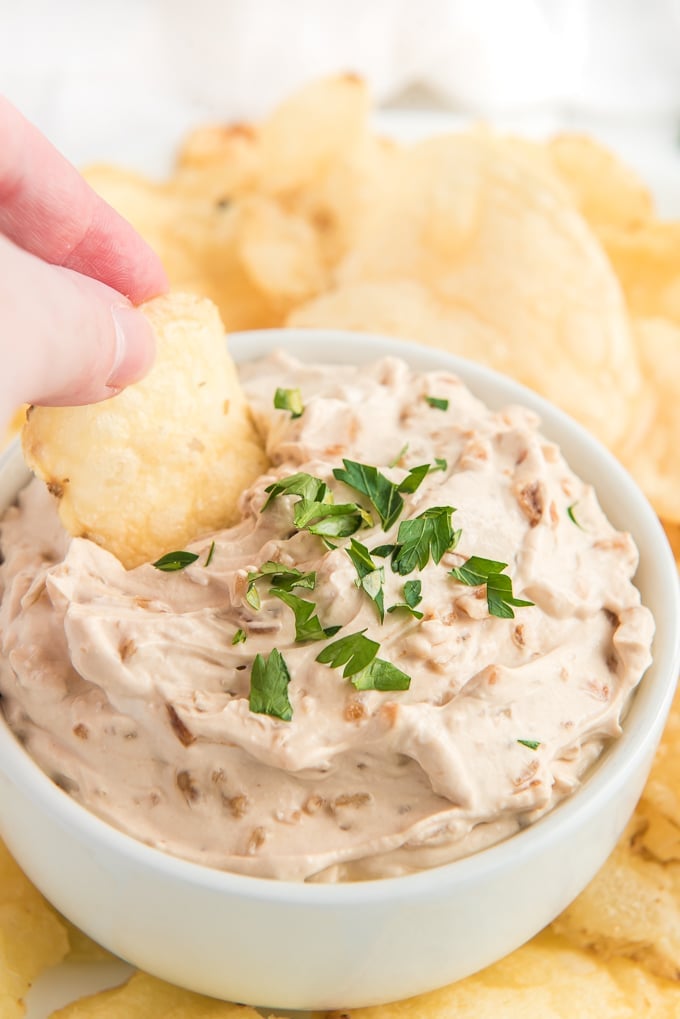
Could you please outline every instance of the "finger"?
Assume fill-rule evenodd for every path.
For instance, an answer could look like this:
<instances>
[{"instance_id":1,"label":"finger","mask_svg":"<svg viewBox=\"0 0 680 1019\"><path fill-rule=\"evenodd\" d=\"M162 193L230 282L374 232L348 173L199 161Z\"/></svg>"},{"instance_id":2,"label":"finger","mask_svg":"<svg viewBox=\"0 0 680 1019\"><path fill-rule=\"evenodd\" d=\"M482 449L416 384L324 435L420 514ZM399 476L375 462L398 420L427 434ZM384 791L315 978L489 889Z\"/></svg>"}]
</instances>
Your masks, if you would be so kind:
<instances>
[{"instance_id":1,"label":"finger","mask_svg":"<svg viewBox=\"0 0 680 1019\"><path fill-rule=\"evenodd\" d=\"M23 402L66 405L94 402L113 396L124 386L144 375L153 361L155 345L152 331L145 317L117 292L106 285L68 269L50 265L0 237L0 304L4 325L0 334L0 363L7 366L0 377L0 417L7 417L14 407Z\"/></svg>"},{"instance_id":2,"label":"finger","mask_svg":"<svg viewBox=\"0 0 680 1019\"><path fill-rule=\"evenodd\" d=\"M0 98L0 231L21 247L53 264L69 268L99 280L125 295L135 304L168 290L167 279L159 259L133 228L94 192L75 169L4 97Z\"/></svg>"}]
</instances>

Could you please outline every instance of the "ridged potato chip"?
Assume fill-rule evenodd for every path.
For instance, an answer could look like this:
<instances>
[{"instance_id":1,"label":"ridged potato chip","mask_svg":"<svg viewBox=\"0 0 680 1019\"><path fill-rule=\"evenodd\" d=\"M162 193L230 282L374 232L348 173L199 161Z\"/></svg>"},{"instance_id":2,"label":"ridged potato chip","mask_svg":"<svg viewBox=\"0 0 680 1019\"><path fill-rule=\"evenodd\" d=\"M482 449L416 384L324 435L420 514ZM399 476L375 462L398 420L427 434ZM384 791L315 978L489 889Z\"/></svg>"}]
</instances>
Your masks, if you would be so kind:
<instances>
[{"instance_id":1,"label":"ridged potato chip","mask_svg":"<svg viewBox=\"0 0 680 1019\"><path fill-rule=\"evenodd\" d=\"M17 866L5 846L0 841L0 1016L4 1019L18 1019L25 1014L23 999L31 984L42 971L58 963L66 956L69 944L66 930L55 912L46 902Z\"/></svg>"},{"instance_id":2,"label":"ridged potato chip","mask_svg":"<svg viewBox=\"0 0 680 1019\"><path fill-rule=\"evenodd\" d=\"M88 537L117 556L127 569L156 558L166 552L183 548L191 539L236 522L240 495L266 466L266 459L225 344L224 331L216 309L208 300L178 294L150 301L143 309L155 330L158 343L157 362L147 377L112 399L96 405L73 408L33 408L22 434L26 461L58 498L61 521L72 535Z\"/></svg>"},{"instance_id":3,"label":"ridged potato chip","mask_svg":"<svg viewBox=\"0 0 680 1019\"><path fill-rule=\"evenodd\" d=\"M83 998L53 1013L50 1019L261 1019L260 1015L251 1008L241 1005L219 1001L177 987L142 973L136 973L123 986Z\"/></svg>"},{"instance_id":4,"label":"ridged potato chip","mask_svg":"<svg viewBox=\"0 0 680 1019\"><path fill-rule=\"evenodd\" d=\"M677 1019L680 1008L680 987L647 973L643 968L623 959L604 961L593 954L575 948L554 933L545 932L507 957L477 974L438 990L389 1005L345 1010L327 1013L326 1019L527 1019L534 1016L543 1019L603 1019L608 1016L617 1019Z\"/></svg>"}]
</instances>

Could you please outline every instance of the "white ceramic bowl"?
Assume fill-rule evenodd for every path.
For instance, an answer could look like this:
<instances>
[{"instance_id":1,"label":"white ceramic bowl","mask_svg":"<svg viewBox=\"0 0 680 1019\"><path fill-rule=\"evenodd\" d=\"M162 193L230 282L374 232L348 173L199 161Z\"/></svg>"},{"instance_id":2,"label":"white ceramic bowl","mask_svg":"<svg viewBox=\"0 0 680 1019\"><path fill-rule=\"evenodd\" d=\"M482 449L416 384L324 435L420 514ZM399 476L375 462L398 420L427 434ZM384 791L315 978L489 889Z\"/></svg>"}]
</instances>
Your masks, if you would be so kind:
<instances>
[{"instance_id":1,"label":"white ceramic bowl","mask_svg":"<svg viewBox=\"0 0 680 1019\"><path fill-rule=\"evenodd\" d=\"M590 880L614 846L641 793L670 703L679 666L680 599L675 564L656 515L629 476L597 442L566 416L509 379L436 350L384 338L316 331L267 331L232 336L231 349L240 361L282 345L302 359L360 363L395 352L419 369L452 369L492 408L519 401L539 412L545 434L559 443L573 469L596 486L602 506L617 527L631 531L642 553L637 583L657 622L653 663L636 694L625 723L623 736L604 754L579 791L542 820L508 840L467 859L411 876L353 884L332 885L279 882L215 871L165 855L113 829L78 805L44 775L0 722L0 833L32 880L65 915L110 950L153 974L214 996L279 1008L349 1007L398 999L456 980L488 964L520 945L555 917ZM10 504L27 477L17 448L0 461L0 510Z\"/></svg>"}]
</instances>

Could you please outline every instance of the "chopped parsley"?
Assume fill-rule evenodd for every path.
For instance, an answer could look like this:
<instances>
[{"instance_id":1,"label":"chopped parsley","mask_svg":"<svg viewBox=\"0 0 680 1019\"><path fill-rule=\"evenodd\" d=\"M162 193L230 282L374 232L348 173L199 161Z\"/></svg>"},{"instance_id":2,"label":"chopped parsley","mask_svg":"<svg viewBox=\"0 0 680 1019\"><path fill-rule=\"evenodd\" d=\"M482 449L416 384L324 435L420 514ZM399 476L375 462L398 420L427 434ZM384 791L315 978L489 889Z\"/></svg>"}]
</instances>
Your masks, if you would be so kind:
<instances>
[{"instance_id":1,"label":"chopped parsley","mask_svg":"<svg viewBox=\"0 0 680 1019\"><path fill-rule=\"evenodd\" d=\"M410 677L388 661L376 657L367 667L352 676L351 681L356 689L363 690L373 689L381 691L404 690L410 687Z\"/></svg>"},{"instance_id":2,"label":"chopped parsley","mask_svg":"<svg viewBox=\"0 0 680 1019\"><path fill-rule=\"evenodd\" d=\"M274 397L274 408L290 411L292 419L296 419L302 416L304 409L300 388L293 388L289 389L283 388L277 388Z\"/></svg>"},{"instance_id":3,"label":"chopped parsley","mask_svg":"<svg viewBox=\"0 0 680 1019\"><path fill-rule=\"evenodd\" d=\"M251 672L249 703L250 710L255 713L265 714L286 721L291 721L293 713L288 696L288 687L291 677L285 661L278 649L273 648L267 659L261 654L256 654Z\"/></svg>"},{"instance_id":4,"label":"chopped parsley","mask_svg":"<svg viewBox=\"0 0 680 1019\"><path fill-rule=\"evenodd\" d=\"M540 745L540 741L531 740L527 739L517 739L517 743L522 745L533 751L537 750Z\"/></svg>"},{"instance_id":5,"label":"chopped parsley","mask_svg":"<svg viewBox=\"0 0 680 1019\"><path fill-rule=\"evenodd\" d=\"M301 598L288 591L272 587L271 594L283 602L293 610L295 621L295 642L306 642L312 640L322 640L334 635L339 630L341 626L334 626L326 628L322 627L318 617L315 613L316 605L312 602Z\"/></svg>"},{"instance_id":6,"label":"chopped parsley","mask_svg":"<svg viewBox=\"0 0 680 1019\"><path fill-rule=\"evenodd\" d=\"M324 537L346 537L351 535L363 526L371 526L373 522L369 514L361 507L354 503L338 504L301 499L295 506L293 519L296 527L314 534Z\"/></svg>"},{"instance_id":7,"label":"chopped parsley","mask_svg":"<svg viewBox=\"0 0 680 1019\"><path fill-rule=\"evenodd\" d=\"M349 678L365 669L375 658L379 649L379 644L365 636L365 629L335 641L325 647L315 659L322 664L326 664L333 668L344 666L343 677Z\"/></svg>"},{"instance_id":8,"label":"chopped parsley","mask_svg":"<svg viewBox=\"0 0 680 1019\"><path fill-rule=\"evenodd\" d=\"M437 457L435 460L435 465L430 468L431 472L440 471L446 471L448 468L448 463L446 459Z\"/></svg>"},{"instance_id":9,"label":"chopped parsley","mask_svg":"<svg viewBox=\"0 0 680 1019\"><path fill-rule=\"evenodd\" d=\"M489 614L501 618L514 618L513 606L517 607L532 606L533 602L515 598L513 594L511 577L501 572L506 569L508 564L479 557L473 555L462 566L451 570L450 574L460 582L468 586L479 586L486 585L487 592L487 603Z\"/></svg>"},{"instance_id":10,"label":"chopped parsley","mask_svg":"<svg viewBox=\"0 0 680 1019\"><path fill-rule=\"evenodd\" d=\"M414 493L418 488L431 469L431 465L424 464L410 469L407 475L397 487L399 493L410 494Z\"/></svg>"},{"instance_id":11,"label":"chopped parsley","mask_svg":"<svg viewBox=\"0 0 680 1019\"><path fill-rule=\"evenodd\" d=\"M449 506L430 507L415 518L402 521L399 527L397 539L397 546L392 554L392 570L401 575L406 575L417 569L423 569L431 557L434 563L439 563L444 554L455 547L460 537L461 531L452 529L451 519L455 509Z\"/></svg>"},{"instance_id":12,"label":"chopped parsley","mask_svg":"<svg viewBox=\"0 0 680 1019\"><path fill-rule=\"evenodd\" d=\"M422 600L422 596L421 592L422 584L420 580L410 580L405 582L403 590L404 601L396 604L388 608L388 612L392 613L400 609L406 610L417 619L423 619L423 612L415 608Z\"/></svg>"},{"instance_id":13,"label":"chopped parsley","mask_svg":"<svg viewBox=\"0 0 680 1019\"><path fill-rule=\"evenodd\" d=\"M396 467L408 451L409 447L409 443L407 441L402 447L398 454L389 462L387 466L391 468Z\"/></svg>"},{"instance_id":14,"label":"chopped parsley","mask_svg":"<svg viewBox=\"0 0 680 1019\"><path fill-rule=\"evenodd\" d=\"M167 553L152 564L154 568L164 572L172 572L182 570L196 561L199 557L197 554L181 550Z\"/></svg>"},{"instance_id":15,"label":"chopped parsley","mask_svg":"<svg viewBox=\"0 0 680 1019\"><path fill-rule=\"evenodd\" d=\"M261 603L259 593L255 585L261 579L268 577L273 586L283 590L289 591L296 587L313 590L316 584L316 572L305 573L295 568L271 561L265 561L257 571L250 572L247 577L247 589L245 597L246 602L255 610L259 610Z\"/></svg>"},{"instance_id":16,"label":"chopped parsley","mask_svg":"<svg viewBox=\"0 0 680 1019\"><path fill-rule=\"evenodd\" d=\"M576 518L574 512L575 506L578 504L574 503L567 507L567 514L572 523L577 527L582 530L584 530L583 526L579 522Z\"/></svg>"},{"instance_id":17,"label":"chopped parsley","mask_svg":"<svg viewBox=\"0 0 680 1019\"><path fill-rule=\"evenodd\" d=\"M206 560L203 567L208 567L212 560L214 554L215 548L215 542L214 539L211 543Z\"/></svg>"},{"instance_id":18,"label":"chopped parsley","mask_svg":"<svg viewBox=\"0 0 680 1019\"><path fill-rule=\"evenodd\" d=\"M356 585L362 589L374 603L381 623L384 621L384 567L375 565L368 549L363 544L352 538L349 547L344 549L356 569L357 575Z\"/></svg>"},{"instance_id":19,"label":"chopped parsley","mask_svg":"<svg viewBox=\"0 0 680 1019\"><path fill-rule=\"evenodd\" d=\"M430 396L425 396L425 399L429 406L439 410L446 411L449 406L449 399Z\"/></svg>"},{"instance_id":20,"label":"chopped parsley","mask_svg":"<svg viewBox=\"0 0 680 1019\"><path fill-rule=\"evenodd\" d=\"M298 472L268 486L265 490L269 496L263 507L264 511L274 499L282 495L297 495L306 500L323 502L328 496L328 488L322 480L305 472Z\"/></svg>"},{"instance_id":21,"label":"chopped parsley","mask_svg":"<svg viewBox=\"0 0 680 1019\"><path fill-rule=\"evenodd\" d=\"M247 635L245 631L241 628L236 630L231 642L234 646L241 643L245 643L247 639Z\"/></svg>"},{"instance_id":22,"label":"chopped parsley","mask_svg":"<svg viewBox=\"0 0 680 1019\"><path fill-rule=\"evenodd\" d=\"M367 497L379 516L384 530L388 530L396 521L402 512L404 503L399 492L399 487L388 479L374 466L366 465L343 459L344 469L338 468L333 470L334 477Z\"/></svg>"}]
</instances>

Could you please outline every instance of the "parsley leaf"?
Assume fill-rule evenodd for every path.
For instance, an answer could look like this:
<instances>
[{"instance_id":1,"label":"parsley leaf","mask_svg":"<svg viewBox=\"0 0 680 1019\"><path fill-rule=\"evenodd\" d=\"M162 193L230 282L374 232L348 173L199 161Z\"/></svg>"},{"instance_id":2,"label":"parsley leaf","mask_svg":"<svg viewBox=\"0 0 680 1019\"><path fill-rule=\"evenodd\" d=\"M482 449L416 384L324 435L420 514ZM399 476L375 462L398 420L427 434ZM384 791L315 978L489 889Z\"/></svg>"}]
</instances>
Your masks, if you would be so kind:
<instances>
[{"instance_id":1,"label":"parsley leaf","mask_svg":"<svg viewBox=\"0 0 680 1019\"><path fill-rule=\"evenodd\" d=\"M424 464L410 469L407 475L397 487L398 492L410 494L415 492L432 468L429 464Z\"/></svg>"},{"instance_id":2,"label":"parsley leaf","mask_svg":"<svg viewBox=\"0 0 680 1019\"><path fill-rule=\"evenodd\" d=\"M410 612L416 619L423 619L423 612L416 609L416 607L422 600L422 596L421 591L422 585L420 580L410 580L405 582L403 590L404 596L404 602L396 604L388 608L388 612L392 613L400 609L404 609Z\"/></svg>"},{"instance_id":3,"label":"parsley leaf","mask_svg":"<svg viewBox=\"0 0 680 1019\"><path fill-rule=\"evenodd\" d=\"M291 417L294 419L301 417L304 410L300 388L293 388L289 389L283 388L277 388L274 397L274 407L277 409L287 410L291 412Z\"/></svg>"},{"instance_id":4,"label":"parsley leaf","mask_svg":"<svg viewBox=\"0 0 680 1019\"><path fill-rule=\"evenodd\" d=\"M567 514L572 523L580 529L585 530L582 526L578 521L575 516L574 511L576 503L572 503L567 509Z\"/></svg>"},{"instance_id":5,"label":"parsley leaf","mask_svg":"<svg viewBox=\"0 0 680 1019\"><path fill-rule=\"evenodd\" d=\"M272 561L267 561L261 565L260 570L249 573L247 577L247 589L245 597L246 602L255 610L259 610L261 603L260 597L255 585L262 578L269 577L272 585L278 588L289 591L294 587L298 587L313 590L316 583L316 572L304 573L297 569Z\"/></svg>"},{"instance_id":6,"label":"parsley leaf","mask_svg":"<svg viewBox=\"0 0 680 1019\"><path fill-rule=\"evenodd\" d=\"M375 466L365 465L349 460L343 459L344 469L338 468L333 470L334 477L363 494L368 498L380 517L384 530L388 530L396 521L400 515L404 505L397 486L378 471Z\"/></svg>"},{"instance_id":7,"label":"parsley leaf","mask_svg":"<svg viewBox=\"0 0 680 1019\"><path fill-rule=\"evenodd\" d=\"M271 594L281 600L293 610L295 621L295 639L298 643L313 640L321 640L333 635L338 632L340 626L323 628L317 616L314 612L316 605L312 602L300 598L288 591L272 587Z\"/></svg>"},{"instance_id":8,"label":"parsley leaf","mask_svg":"<svg viewBox=\"0 0 680 1019\"><path fill-rule=\"evenodd\" d=\"M430 468L431 472L440 471L446 471L448 467L448 463L446 459L437 457L435 460L435 465Z\"/></svg>"},{"instance_id":9,"label":"parsley leaf","mask_svg":"<svg viewBox=\"0 0 680 1019\"><path fill-rule=\"evenodd\" d=\"M343 673L344 678L348 678L360 672L368 666L376 656L379 648L378 643L364 636L364 630L339 639L326 646L317 657L316 661L334 668L345 666Z\"/></svg>"},{"instance_id":10,"label":"parsley leaf","mask_svg":"<svg viewBox=\"0 0 680 1019\"><path fill-rule=\"evenodd\" d=\"M251 672L249 707L252 712L269 715L287 721L291 720L293 713L288 696L288 686L290 682L290 674L285 661L278 649L273 648L267 659L261 654L256 655Z\"/></svg>"},{"instance_id":11,"label":"parsley leaf","mask_svg":"<svg viewBox=\"0 0 680 1019\"><path fill-rule=\"evenodd\" d=\"M212 560L215 550L215 541L213 540L210 547L206 560L203 567L208 567Z\"/></svg>"},{"instance_id":12,"label":"parsley leaf","mask_svg":"<svg viewBox=\"0 0 680 1019\"><path fill-rule=\"evenodd\" d=\"M152 564L154 568L164 572L172 572L182 570L196 561L199 557L198 555L187 551L180 551L169 552L160 558Z\"/></svg>"},{"instance_id":13,"label":"parsley leaf","mask_svg":"<svg viewBox=\"0 0 680 1019\"><path fill-rule=\"evenodd\" d=\"M294 506L294 522L297 527L308 531L313 534L332 537L345 537L354 533L362 526L372 524L372 520L365 510L353 503L345 504L336 504L303 499Z\"/></svg>"},{"instance_id":14,"label":"parsley leaf","mask_svg":"<svg viewBox=\"0 0 680 1019\"><path fill-rule=\"evenodd\" d=\"M449 404L449 400L445 398L441 398L430 396L425 396L426 401L430 407L444 411L448 410Z\"/></svg>"},{"instance_id":15,"label":"parsley leaf","mask_svg":"<svg viewBox=\"0 0 680 1019\"><path fill-rule=\"evenodd\" d=\"M245 643L247 639L247 634L243 629L239 628L236 631L231 641L232 645L236 645L240 643Z\"/></svg>"},{"instance_id":16,"label":"parsley leaf","mask_svg":"<svg viewBox=\"0 0 680 1019\"><path fill-rule=\"evenodd\" d=\"M446 552L455 547L460 537L461 531L453 531L451 524L451 518L455 508L448 506L431 507L415 518L402 521L399 527L396 548L392 556L392 570L401 575L406 575L416 569L424 569L431 555L433 562L438 563Z\"/></svg>"},{"instance_id":17,"label":"parsley leaf","mask_svg":"<svg viewBox=\"0 0 680 1019\"><path fill-rule=\"evenodd\" d=\"M376 657L368 666L353 676L351 680L356 689L361 690L373 689L381 691L404 690L410 687L411 678L388 661Z\"/></svg>"},{"instance_id":18,"label":"parsley leaf","mask_svg":"<svg viewBox=\"0 0 680 1019\"><path fill-rule=\"evenodd\" d=\"M263 506L263 510L267 508L274 499L282 495L298 495L307 500L314 501L323 501L328 495L328 489L325 483L316 477L304 472L298 472L282 479L269 486L264 490L270 495Z\"/></svg>"},{"instance_id":19,"label":"parsley leaf","mask_svg":"<svg viewBox=\"0 0 680 1019\"><path fill-rule=\"evenodd\" d=\"M390 556L397 547L396 544L386 544L373 548L370 553L381 558L386 558Z\"/></svg>"},{"instance_id":20,"label":"parsley leaf","mask_svg":"<svg viewBox=\"0 0 680 1019\"><path fill-rule=\"evenodd\" d=\"M487 603L489 614L501 618L514 618L514 613L511 606L519 607L532 606L533 602L515 598L512 589L512 579L501 572L507 568L507 564L475 556L471 556L462 566L451 570L450 574L460 582L468 586L481 586L486 583L487 593Z\"/></svg>"},{"instance_id":21,"label":"parsley leaf","mask_svg":"<svg viewBox=\"0 0 680 1019\"><path fill-rule=\"evenodd\" d=\"M384 622L384 594L383 590L384 578L384 566L376 567L366 546L352 538L349 547L344 549L355 567L358 577L356 582L357 586L364 590L371 600L375 603L380 621Z\"/></svg>"},{"instance_id":22,"label":"parsley leaf","mask_svg":"<svg viewBox=\"0 0 680 1019\"><path fill-rule=\"evenodd\" d=\"M518 743L532 750L537 750L540 745L540 741L531 740L527 739L517 739L517 743Z\"/></svg>"}]
</instances>

